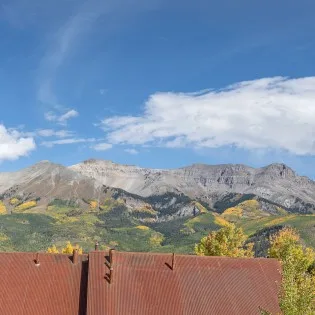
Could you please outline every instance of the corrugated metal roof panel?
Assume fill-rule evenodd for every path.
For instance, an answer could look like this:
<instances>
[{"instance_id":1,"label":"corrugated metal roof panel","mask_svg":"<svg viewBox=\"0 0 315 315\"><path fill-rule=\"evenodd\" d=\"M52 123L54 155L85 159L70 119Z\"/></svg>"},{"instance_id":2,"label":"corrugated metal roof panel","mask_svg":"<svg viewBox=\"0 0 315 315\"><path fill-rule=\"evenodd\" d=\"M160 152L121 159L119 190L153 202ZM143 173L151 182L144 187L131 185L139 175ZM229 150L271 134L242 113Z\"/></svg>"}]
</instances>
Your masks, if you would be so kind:
<instances>
[{"instance_id":1,"label":"corrugated metal roof panel","mask_svg":"<svg viewBox=\"0 0 315 315\"><path fill-rule=\"evenodd\" d=\"M174 269L172 271L172 254L132 253L113 252L113 281L109 284L109 269L105 263L108 259L108 253L98 251L89 253L89 270L86 256L80 256L79 264L73 264L70 256L59 254L39 254L40 267L35 265L36 253L0 253L0 315L24 315L33 314L50 315L54 314L69 315L85 314L92 315L117 315L168 314L181 315L196 314L200 315L211 314L259 314L259 306L274 313L280 312L277 296L281 279L280 264L274 259L237 259L218 257L204 257L176 255Z\"/></svg>"},{"instance_id":2,"label":"corrugated metal roof panel","mask_svg":"<svg viewBox=\"0 0 315 315\"><path fill-rule=\"evenodd\" d=\"M68 255L58 254L39 254L40 265L36 266L34 261L36 253L0 253L0 314L7 315L26 315L30 314L53 315L85 314L87 279L87 257L83 255L79 257L79 263L74 265Z\"/></svg>"},{"instance_id":3,"label":"corrugated metal roof panel","mask_svg":"<svg viewBox=\"0 0 315 315\"><path fill-rule=\"evenodd\" d=\"M113 256L113 275L112 284L108 282L109 270L105 264L107 252L90 252L89 259L88 299L87 315L99 315L108 314L112 315L171 314L177 315L200 314L214 314L218 315L235 314L243 315L260 314L259 306L273 313L280 312L277 296L281 279L279 263L272 259L238 259L218 257L203 257L179 255L175 255L175 268L171 271L172 259L172 254L132 253L115 252Z\"/></svg>"}]
</instances>

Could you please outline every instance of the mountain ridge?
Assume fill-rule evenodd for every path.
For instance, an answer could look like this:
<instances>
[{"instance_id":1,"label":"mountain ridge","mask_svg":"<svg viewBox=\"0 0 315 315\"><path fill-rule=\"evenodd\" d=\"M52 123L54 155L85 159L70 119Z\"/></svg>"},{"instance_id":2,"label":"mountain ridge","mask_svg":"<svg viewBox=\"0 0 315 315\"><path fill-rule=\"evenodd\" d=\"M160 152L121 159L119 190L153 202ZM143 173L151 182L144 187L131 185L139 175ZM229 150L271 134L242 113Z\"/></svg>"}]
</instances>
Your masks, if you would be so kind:
<instances>
[{"instance_id":1,"label":"mountain ridge","mask_svg":"<svg viewBox=\"0 0 315 315\"><path fill-rule=\"evenodd\" d=\"M276 204L291 212L306 213L315 213L315 182L307 177L298 175L293 169L282 163L275 163L259 168L250 167L243 164L228 164L210 165L197 163L184 167L173 169L153 169L130 165L123 165L105 160L90 159L68 167L47 161L41 161L27 168L14 172L0 173L0 193L8 198L16 195L40 198L42 204L47 204L54 199L77 199L83 206L82 199L91 200L105 198L104 187L112 187L144 198L171 193L178 195L184 194L192 200L197 200L205 203L209 208L216 209L215 205L230 194L253 195Z\"/></svg>"},{"instance_id":2,"label":"mountain ridge","mask_svg":"<svg viewBox=\"0 0 315 315\"><path fill-rule=\"evenodd\" d=\"M122 189L135 194L146 197L151 195L164 193L168 192L183 193L187 195L191 198L197 198L206 202L211 206L226 193L254 194L280 204L288 208L296 209L294 208L303 209L304 204L309 204L308 209L315 210L315 182L307 177L298 175L293 169L282 163L275 163L259 168L255 168L240 164L224 164L218 165L194 164L190 166L174 169L153 169L122 165L111 162L99 160L94 160L91 162L84 162L68 167L88 177L95 179L105 185Z\"/></svg>"}]
</instances>

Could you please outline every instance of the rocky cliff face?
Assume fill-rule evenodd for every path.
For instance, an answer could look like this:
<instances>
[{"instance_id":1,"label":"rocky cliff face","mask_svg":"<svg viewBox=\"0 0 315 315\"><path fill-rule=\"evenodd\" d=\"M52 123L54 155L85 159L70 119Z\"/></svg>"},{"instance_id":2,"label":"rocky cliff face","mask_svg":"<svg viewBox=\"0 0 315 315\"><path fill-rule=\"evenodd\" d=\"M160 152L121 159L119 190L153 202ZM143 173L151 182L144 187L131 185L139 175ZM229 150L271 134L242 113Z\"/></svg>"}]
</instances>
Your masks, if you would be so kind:
<instances>
[{"instance_id":1,"label":"rocky cliff face","mask_svg":"<svg viewBox=\"0 0 315 315\"><path fill-rule=\"evenodd\" d=\"M183 168L171 170L147 169L134 166L122 165L116 164L109 161L93 160L89 160L71 167L70 169L88 177L92 178L101 183L108 186L120 188L132 193L145 197L149 196L162 194L168 192L183 193L194 199L199 199L206 202L212 206L225 195L229 193L244 194L253 194L276 203L292 211L299 212L315 212L315 182L305 177L299 176L290 168L283 164L274 164L261 168L256 169L243 165L214 165L216 166L198 164Z\"/></svg>"}]
</instances>

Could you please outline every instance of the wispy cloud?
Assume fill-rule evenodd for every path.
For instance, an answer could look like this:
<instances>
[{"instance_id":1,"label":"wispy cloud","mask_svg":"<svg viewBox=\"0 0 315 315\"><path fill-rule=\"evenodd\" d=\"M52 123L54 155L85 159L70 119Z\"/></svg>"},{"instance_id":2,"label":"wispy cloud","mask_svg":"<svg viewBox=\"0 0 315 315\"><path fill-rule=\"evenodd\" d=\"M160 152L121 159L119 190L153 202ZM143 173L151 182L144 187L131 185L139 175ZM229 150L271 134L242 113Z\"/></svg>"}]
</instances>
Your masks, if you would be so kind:
<instances>
[{"instance_id":1,"label":"wispy cloud","mask_svg":"<svg viewBox=\"0 0 315 315\"><path fill-rule=\"evenodd\" d=\"M135 149L125 149L124 151L127 153L134 155L136 155L140 152Z\"/></svg>"},{"instance_id":2,"label":"wispy cloud","mask_svg":"<svg viewBox=\"0 0 315 315\"><path fill-rule=\"evenodd\" d=\"M98 141L97 139L93 138L66 138L68 139L53 140L49 141L45 141L41 142L41 145L50 148L56 145L63 145L81 143L89 143Z\"/></svg>"},{"instance_id":3,"label":"wispy cloud","mask_svg":"<svg viewBox=\"0 0 315 315\"><path fill-rule=\"evenodd\" d=\"M268 148L284 150L298 155L315 154L315 126L314 122L315 112L315 77L292 79L281 77L274 77L237 83L220 90L205 91L200 93L158 93L151 95L146 103L143 114L138 116L113 116L103 120L102 125L107 134L107 142L114 144L148 145L174 147L214 148L229 145L249 149L264 149Z\"/></svg>"},{"instance_id":4,"label":"wispy cloud","mask_svg":"<svg viewBox=\"0 0 315 315\"><path fill-rule=\"evenodd\" d=\"M157 8L161 0L139 0L135 2L127 0L95 0L83 1L78 1L68 1L67 8L70 2L73 7L72 13L61 23L53 34L47 40L49 44L45 53L41 60L39 67L37 98L40 102L56 110L67 108L70 105L65 105L55 92L54 88L56 81L56 76L60 69L67 60L69 55L77 50L84 41L88 34L92 32L97 22L102 18L108 28L105 28L103 34L114 28L112 16L115 16L115 23L119 25L125 23L128 17L143 11L150 10ZM55 5L58 7L60 16L60 8L66 5L63 1ZM100 89L100 94L103 95L108 91L105 89ZM106 20L108 20L111 24L106 24ZM108 19L104 17L111 15ZM117 22L121 19L121 23Z\"/></svg>"},{"instance_id":5,"label":"wispy cloud","mask_svg":"<svg viewBox=\"0 0 315 315\"><path fill-rule=\"evenodd\" d=\"M19 127L11 128L7 129L9 133L10 132L13 132L17 137L22 138L26 138L24 137L30 138L43 137L47 138L52 137L63 138L72 137L74 136L74 132L67 130L41 129L37 129L34 131L26 131L24 130L25 126L21 126Z\"/></svg>"},{"instance_id":6,"label":"wispy cloud","mask_svg":"<svg viewBox=\"0 0 315 315\"><path fill-rule=\"evenodd\" d=\"M50 111L46 113L45 114L45 119L49 121L56 122L62 125L66 125L68 120L72 118L76 117L80 114L77 111L72 109L73 110L68 110L68 111L61 115L58 115L54 112Z\"/></svg>"},{"instance_id":7,"label":"wispy cloud","mask_svg":"<svg viewBox=\"0 0 315 315\"><path fill-rule=\"evenodd\" d=\"M21 137L20 132L17 130L12 129L8 130L4 125L0 124L0 161L7 160L15 160L23 156L27 155L32 151L36 149L36 145L33 137Z\"/></svg>"},{"instance_id":8,"label":"wispy cloud","mask_svg":"<svg viewBox=\"0 0 315 315\"><path fill-rule=\"evenodd\" d=\"M92 148L92 149L96 151L103 151L108 150L112 148L112 144L106 143L99 143L90 147Z\"/></svg>"},{"instance_id":9,"label":"wispy cloud","mask_svg":"<svg viewBox=\"0 0 315 315\"><path fill-rule=\"evenodd\" d=\"M40 102L56 109L63 109L65 107L54 92L54 83L56 74L66 59L68 55L77 45L79 37L81 38L89 32L94 23L101 15L105 13L108 8L108 4L100 0L92 0L90 1L85 1L77 6L74 10L75 11L54 34L50 41L50 45L40 63L40 67L39 71L40 75L39 80L39 85L37 93L37 97Z\"/></svg>"},{"instance_id":10,"label":"wispy cloud","mask_svg":"<svg viewBox=\"0 0 315 315\"><path fill-rule=\"evenodd\" d=\"M38 129L34 134L39 136L42 137L55 137L64 138L73 136L74 133L68 130L62 130L44 129Z\"/></svg>"}]
</instances>

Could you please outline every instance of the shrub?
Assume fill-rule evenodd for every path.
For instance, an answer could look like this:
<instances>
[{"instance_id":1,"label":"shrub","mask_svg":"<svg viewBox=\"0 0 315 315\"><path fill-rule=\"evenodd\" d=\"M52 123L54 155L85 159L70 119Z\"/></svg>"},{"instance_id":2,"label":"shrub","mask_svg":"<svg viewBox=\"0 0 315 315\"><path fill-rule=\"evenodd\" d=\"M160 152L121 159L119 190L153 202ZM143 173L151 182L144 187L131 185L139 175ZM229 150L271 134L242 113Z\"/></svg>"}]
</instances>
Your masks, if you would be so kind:
<instances>
[{"instance_id":1,"label":"shrub","mask_svg":"<svg viewBox=\"0 0 315 315\"><path fill-rule=\"evenodd\" d=\"M32 201L28 201L23 203L18 206L15 207L15 210L18 211L22 211L35 207L37 204L37 202L33 200Z\"/></svg>"},{"instance_id":2,"label":"shrub","mask_svg":"<svg viewBox=\"0 0 315 315\"><path fill-rule=\"evenodd\" d=\"M6 214L7 212L6 207L2 201L0 201L0 214Z\"/></svg>"}]
</instances>

